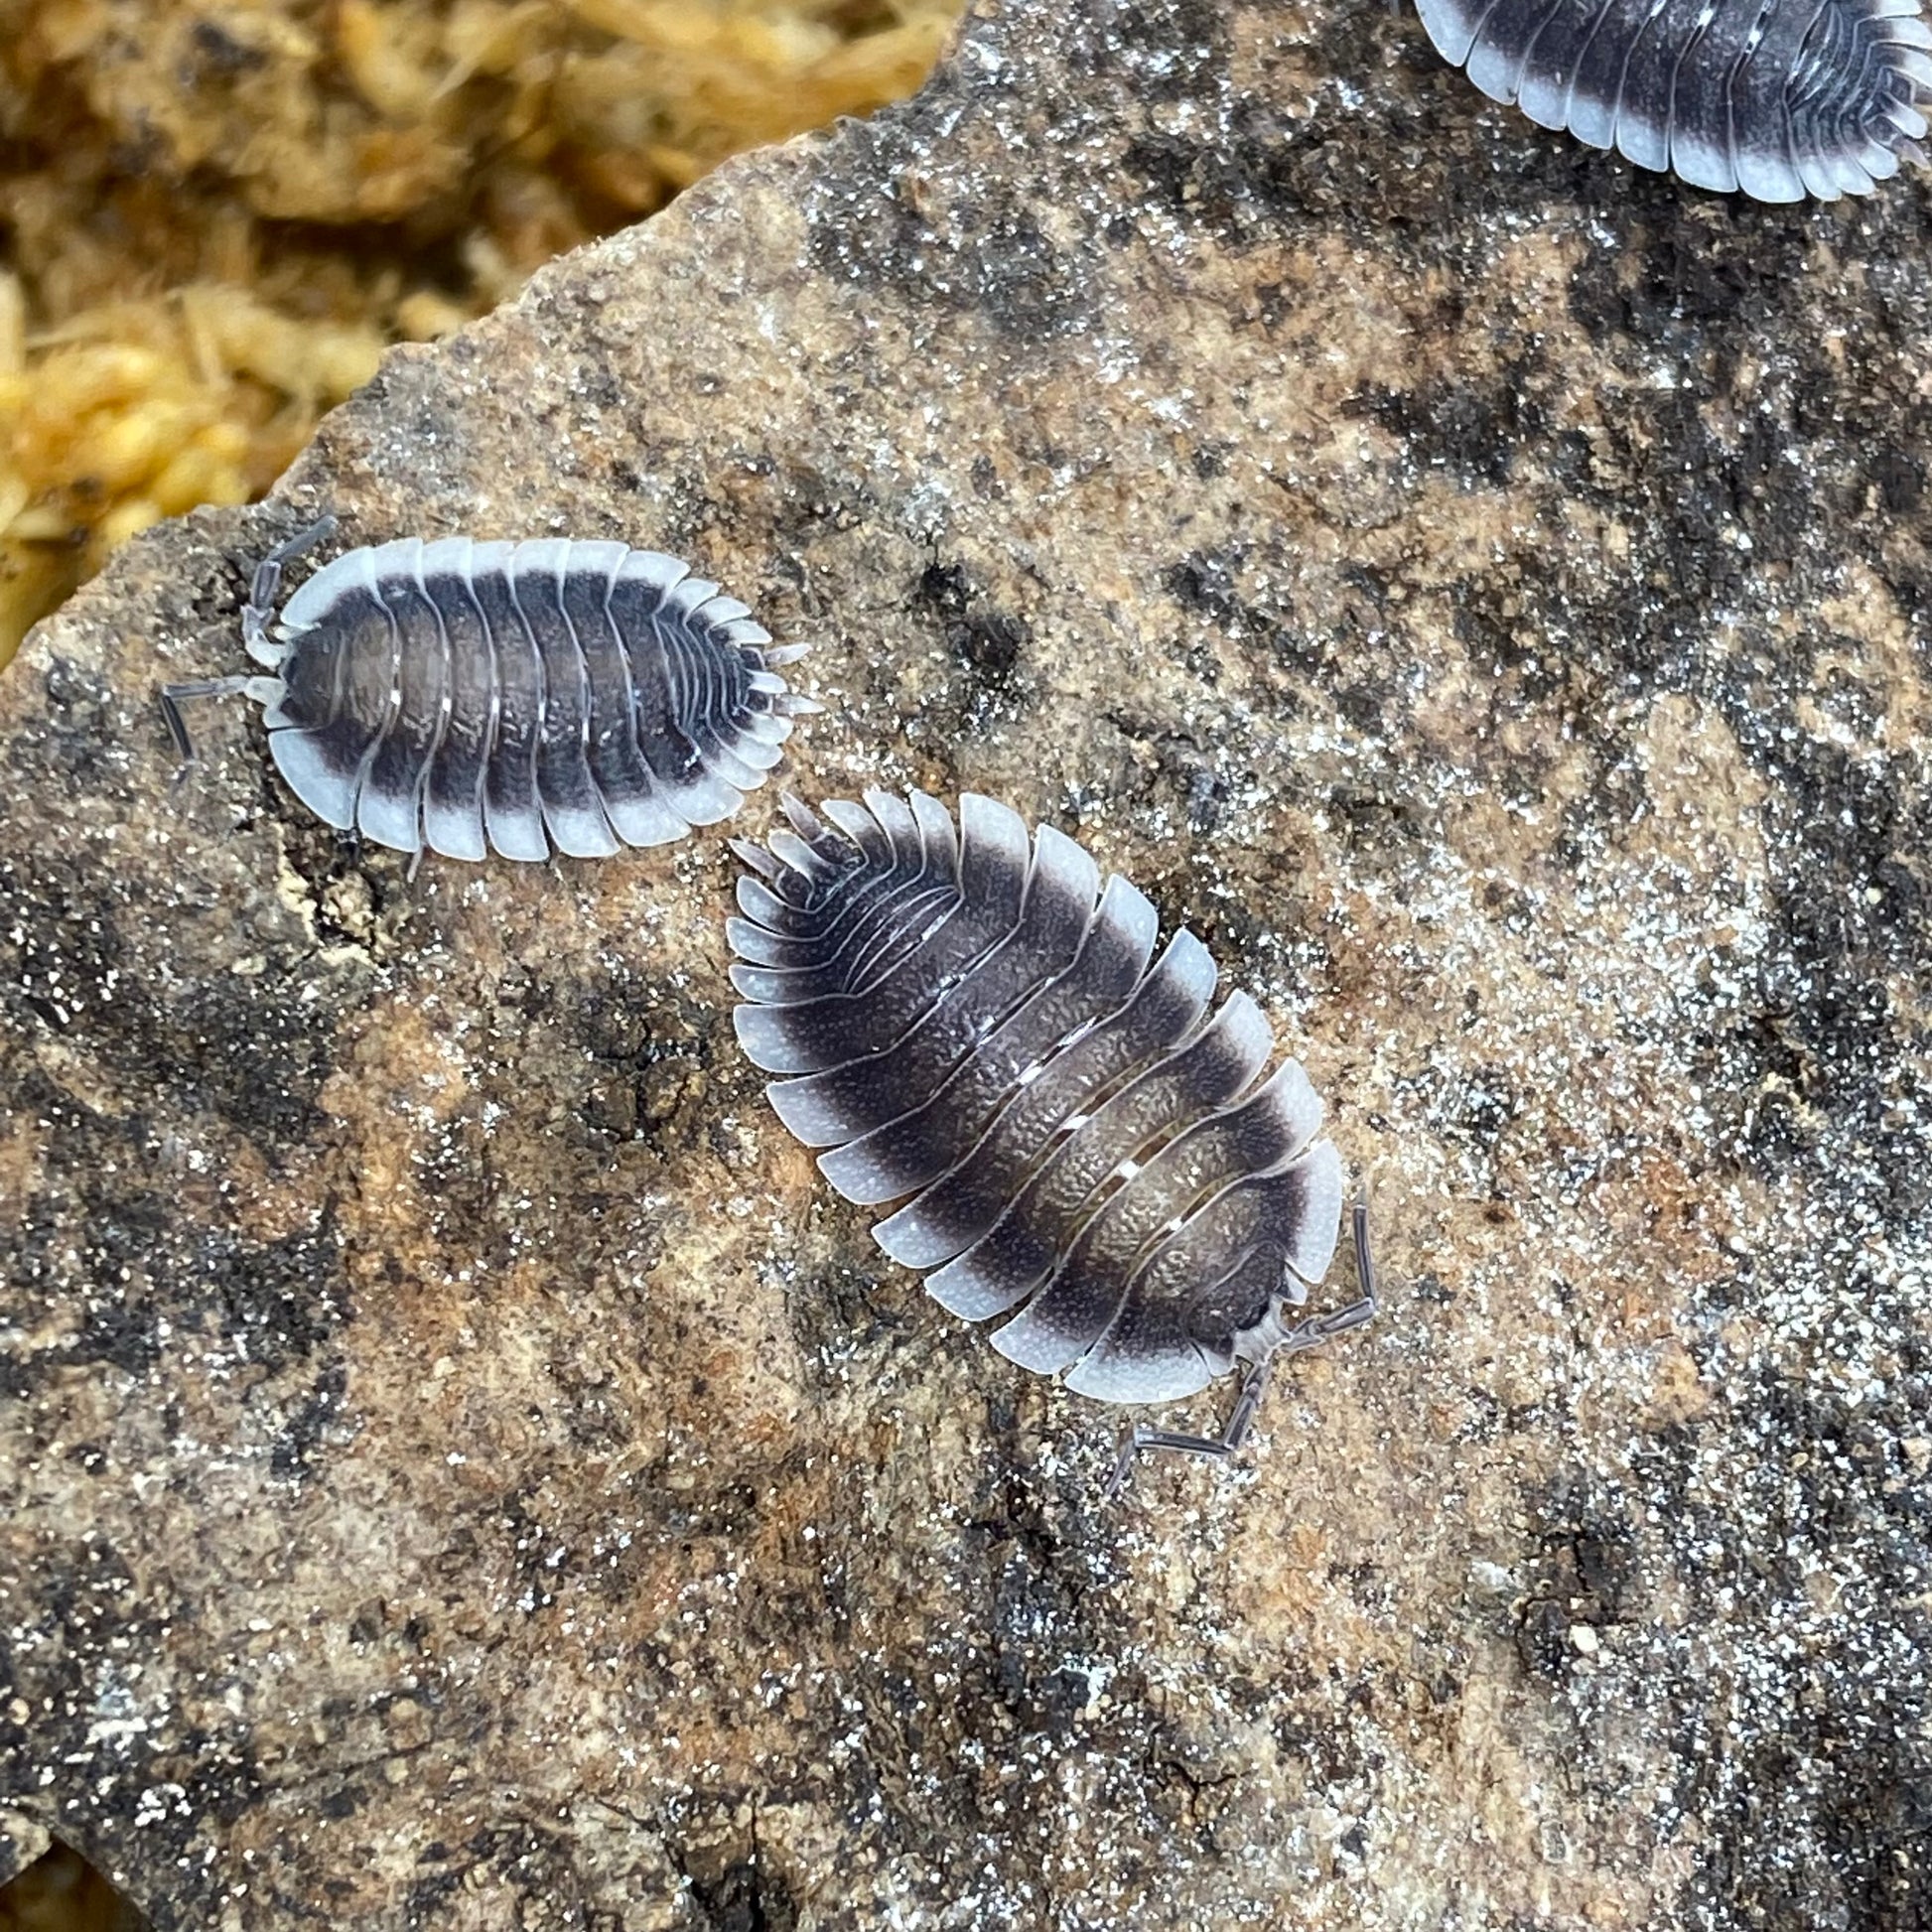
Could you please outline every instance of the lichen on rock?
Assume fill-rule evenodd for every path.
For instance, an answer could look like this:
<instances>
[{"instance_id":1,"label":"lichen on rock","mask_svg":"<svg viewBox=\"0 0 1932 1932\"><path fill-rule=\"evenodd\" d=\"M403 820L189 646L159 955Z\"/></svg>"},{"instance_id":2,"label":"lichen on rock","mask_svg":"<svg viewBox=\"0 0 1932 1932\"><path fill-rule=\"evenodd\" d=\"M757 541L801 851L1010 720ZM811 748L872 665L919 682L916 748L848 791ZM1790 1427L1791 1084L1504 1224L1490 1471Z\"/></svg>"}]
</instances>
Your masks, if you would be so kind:
<instances>
[{"instance_id":1,"label":"lichen on rock","mask_svg":"<svg viewBox=\"0 0 1932 1932\"><path fill-rule=\"evenodd\" d=\"M1925 1920L1928 1161L1925 408L1922 198L1795 213L1708 200L1480 117L1406 17L1175 4L986 10L919 98L869 123L733 163L652 222L544 270L517 304L435 348L394 351L262 510L207 512L143 538L33 640L0 692L0 1189L16 1212L0 1330L0 1797L119 1871L157 1925L567 1924L1908 1926ZM1236 1470L1150 1465L1120 1506L1102 1500L1118 1418L1013 1369L918 1295L771 1120L731 1038L722 924L733 864L715 841L591 866L424 868L337 843L276 785L248 706L208 715L205 761L176 786L154 687L231 667L248 564L323 506L345 534L607 535L686 554L797 638L829 712L791 760L801 791L980 788L1077 837L1203 936L1305 1059L1374 1203L1387 1314L1280 1382Z\"/></svg>"}]
</instances>

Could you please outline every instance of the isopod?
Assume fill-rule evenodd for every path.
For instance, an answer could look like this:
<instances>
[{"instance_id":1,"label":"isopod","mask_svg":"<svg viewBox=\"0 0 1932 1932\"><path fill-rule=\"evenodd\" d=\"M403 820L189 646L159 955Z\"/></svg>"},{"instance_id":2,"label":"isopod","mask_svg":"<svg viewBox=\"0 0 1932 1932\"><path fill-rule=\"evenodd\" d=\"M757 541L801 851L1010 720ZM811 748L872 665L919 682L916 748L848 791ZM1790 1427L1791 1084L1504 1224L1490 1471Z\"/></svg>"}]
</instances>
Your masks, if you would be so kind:
<instances>
[{"instance_id":1,"label":"isopod","mask_svg":"<svg viewBox=\"0 0 1932 1932\"><path fill-rule=\"evenodd\" d=\"M1531 120L1699 187L1776 203L1863 194L1898 172L1902 159L1925 161L1917 142L1928 130L1921 107L1932 92L1932 38L1916 0L1418 0L1423 24L1437 50L1493 99L1517 106Z\"/></svg>"},{"instance_id":2,"label":"isopod","mask_svg":"<svg viewBox=\"0 0 1932 1932\"><path fill-rule=\"evenodd\" d=\"M405 539L345 551L316 573L274 614L284 565L336 527L328 516L272 551L257 568L241 621L246 650L273 675L224 677L166 686L162 707L184 761L193 756L179 701L243 692L263 705L272 759L297 796L330 825L401 851L481 861L487 846L511 860L608 856L622 847L659 845L731 815L777 761L796 717L822 708L789 690L776 669L804 654L804 645L776 647L746 607L668 556L608 541Z\"/></svg>"},{"instance_id":3,"label":"isopod","mask_svg":"<svg viewBox=\"0 0 1932 1932\"><path fill-rule=\"evenodd\" d=\"M1115 1481L1146 1447L1226 1457L1243 1444L1275 1362L1368 1320L1376 1304L1363 1205L1352 1216L1360 1300L1336 1313L1289 1322L1333 1259L1345 1191L1339 1154L1319 1133L1323 1108L1301 1064L1289 1058L1263 1079L1275 1035L1253 999L1235 990L1211 1011L1218 972L1204 944L1181 927L1154 961L1159 917L1149 898L1118 875L1106 879L1076 842L982 795L963 795L956 821L933 796L873 793L811 809L787 796L789 827L732 847L747 867L729 928L738 1037L755 1066L782 1077L765 1087L772 1109L849 1201L898 1204L872 1231L889 1257L924 1274L927 1293L961 1318L1008 1317L990 1339L1009 1360L1106 1403L1137 1404L1181 1400L1245 1361L1246 1377L1224 1434L1208 1439L1137 1426L1126 1439Z\"/></svg>"}]
</instances>

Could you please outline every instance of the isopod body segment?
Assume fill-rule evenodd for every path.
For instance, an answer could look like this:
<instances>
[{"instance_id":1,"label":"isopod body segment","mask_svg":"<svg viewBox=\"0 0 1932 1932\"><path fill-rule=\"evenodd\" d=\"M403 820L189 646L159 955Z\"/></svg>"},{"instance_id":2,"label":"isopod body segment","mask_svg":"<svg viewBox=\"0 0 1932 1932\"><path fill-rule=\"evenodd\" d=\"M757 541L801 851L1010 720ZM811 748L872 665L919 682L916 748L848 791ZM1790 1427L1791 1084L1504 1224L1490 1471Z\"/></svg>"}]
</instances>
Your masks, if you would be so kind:
<instances>
[{"instance_id":1,"label":"isopod body segment","mask_svg":"<svg viewBox=\"0 0 1932 1932\"><path fill-rule=\"evenodd\" d=\"M889 1256L925 1274L927 1292L960 1317L1003 1320L992 1341L1011 1361L1104 1402L1146 1404L1184 1398L1245 1361L1249 1379L1226 1436L1206 1440L1142 1429L1129 1444L1223 1453L1241 1442L1272 1361L1367 1318L1374 1306L1362 1212L1354 1216L1362 1299L1336 1315L1296 1324L1288 1317L1329 1268L1345 1198L1340 1155L1320 1133L1323 1108L1299 1062L1274 1058L1274 1032L1254 1001L1238 990L1214 1006L1217 970L1205 947L1183 927L1157 954L1158 916L1148 897L1048 825L1034 832L1007 806L967 793L955 818L932 796L872 793L810 809L787 797L789 827L733 848L749 868L730 926L738 1037L755 1066L779 1076L765 1090L774 1110L848 1200L894 1207L873 1231Z\"/></svg>"},{"instance_id":2,"label":"isopod body segment","mask_svg":"<svg viewBox=\"0 0 1932 1932\"><path fill-rule=\"evenodd\" d=\"M1436 49L1494 100L1514 104L1533 121L1697 186L1774 203L1863 194L1915 158L1928 125L1922 107L1932 92L1932 38L1916 0L1418 0L1422 21Z\"/></svg>"},{"instance_id":3,"label":"isopod body segment","mask_svg":"<svg viewBox=\"0 0 1932 1932\"><path fill-rule=\"evenodd\" d=\"M610 541L404 539L345 551L309 578L275 615L282 566L335 526L326 518L263 560L242 618L245 646L270 674L168 686L162 700L184 758L190 755L178 700L243 690L263 705L272 759L293 791L328 824L399 850L481 861L489 847L510 860L607 856L622 847L661 844L731 815L777 761L796 716L820 707L789 692L777 668L803 654L803 646L776 647L747 609L671 557Z\"/></svg>"}]
</instances>

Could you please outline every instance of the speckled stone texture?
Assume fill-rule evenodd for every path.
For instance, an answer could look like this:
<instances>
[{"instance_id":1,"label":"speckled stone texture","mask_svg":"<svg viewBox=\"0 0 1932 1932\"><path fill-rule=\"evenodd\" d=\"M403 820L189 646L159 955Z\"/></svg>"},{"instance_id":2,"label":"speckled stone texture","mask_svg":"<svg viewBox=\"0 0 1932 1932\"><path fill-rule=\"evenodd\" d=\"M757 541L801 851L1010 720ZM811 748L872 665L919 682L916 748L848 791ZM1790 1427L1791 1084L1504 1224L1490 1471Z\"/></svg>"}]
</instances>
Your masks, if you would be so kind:
<instances>
[{"instance_id":1,"label":"speckled stone texture","mask_svg":"<svg viewBox=\"0 0 1932 1932\"><path fill-rule=\"evenodd\" d=\"M0 690L0 1178L11 1235L0 1358L0 1796L94 1857L168 1928L1916 1928L1928 1924L1928 857L1932 216L1918 181L1863 206L1786 210L1700 198L1485 108L1386 10L1029 3L973 19L930 91L904 110L725 169L652 224L558 265L517 306L438 349L398 352L266 506L156 532L43 630ZM886 1261L771 1117L732 1040L721 922L734 866L717 838L596 865L424 867L337 842L272 779L251 706L203 709L206 761L174 787L155 686L237 665L236 609L252 559L323 506L359 542L402 533L615 537L684 552L815 652L801 680L836 708L793 742L798 788L979 787L1077 836L1203 935L1305 1057L1375 1205L1387 1315L1284 1375L1236 1471L1153 1461L1117 1506L1101 1499L1119 1418L1013 1370ZM1227 1384L1171 1419L1216 1424Z\"/></svg>"}]
</instances>

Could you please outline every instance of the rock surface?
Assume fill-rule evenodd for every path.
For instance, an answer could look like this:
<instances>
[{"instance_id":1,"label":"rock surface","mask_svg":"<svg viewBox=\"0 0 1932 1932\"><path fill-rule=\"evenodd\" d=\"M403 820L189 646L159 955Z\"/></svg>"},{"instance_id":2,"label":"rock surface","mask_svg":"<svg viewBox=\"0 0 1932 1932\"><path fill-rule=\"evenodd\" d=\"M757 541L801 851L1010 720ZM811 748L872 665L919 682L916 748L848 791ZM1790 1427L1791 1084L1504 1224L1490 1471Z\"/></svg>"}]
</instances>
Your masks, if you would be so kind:
<instances>
[{"instance_id":1,"label":"rock surface","mask_svg":"<svg viewBox=\"0 0 1932 1932\"><path fill-rule=\"evenodd\" d=\"M1378 9L1024 3L973 18L931 88L901 111L728 167L652 223L547 271L518 304L436 350L396 352L260 511L204 514L142 540L32 642L0 690L0 1182L11 1238L0 1340L0 1799L92 1857L168 1927L1918 1927L1932 1918L1927 1748L1928 832L1927 193L1907 182L1866 207L1777 209L1708 199L1538 134L1439 68L1414 20ZM795 785L979 787L1076 835L1205 936L1305 1057L1375 1202L1388 1313L1281 1379L1237 1471L1151 1463L1118 1505L1101 1499L1117 1417L1017 1373L885 1261L772 1119L732 1040L720 919L734 867L715 838L601 865L423 867L334 841L272 778L249 706L204 712L205 762L175 787L154 686L232 667L247 563L324 504L347 534L614 535L686 553L794 637L831 712L796 743Z\"/></svg>"}]
</instances>

